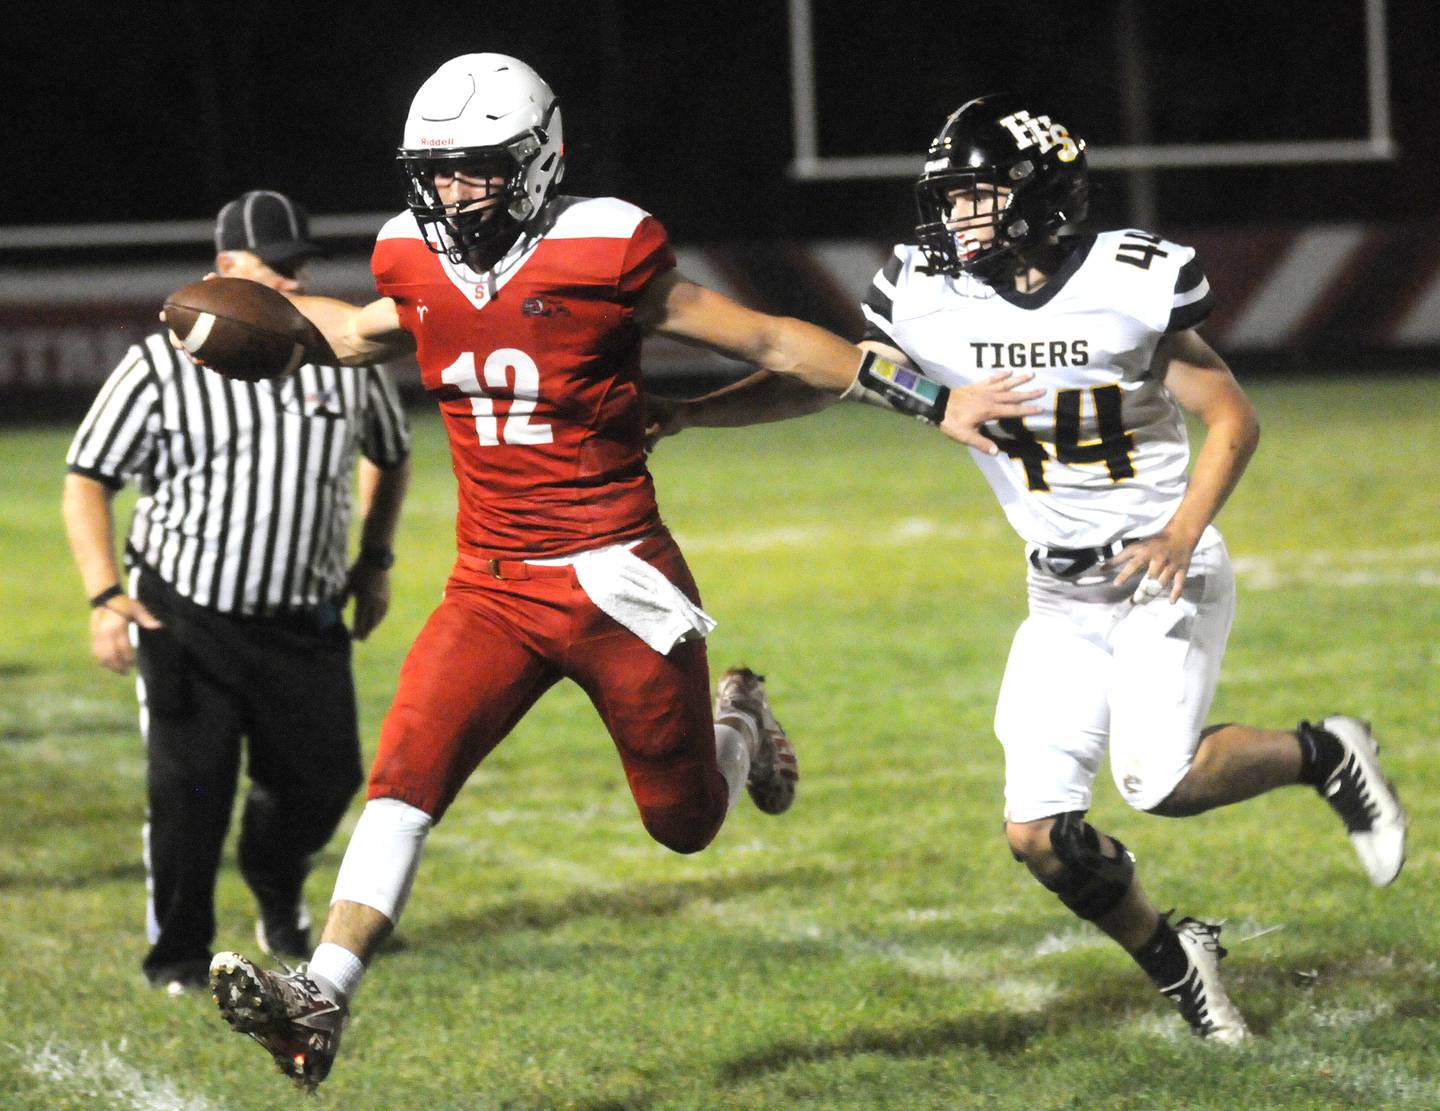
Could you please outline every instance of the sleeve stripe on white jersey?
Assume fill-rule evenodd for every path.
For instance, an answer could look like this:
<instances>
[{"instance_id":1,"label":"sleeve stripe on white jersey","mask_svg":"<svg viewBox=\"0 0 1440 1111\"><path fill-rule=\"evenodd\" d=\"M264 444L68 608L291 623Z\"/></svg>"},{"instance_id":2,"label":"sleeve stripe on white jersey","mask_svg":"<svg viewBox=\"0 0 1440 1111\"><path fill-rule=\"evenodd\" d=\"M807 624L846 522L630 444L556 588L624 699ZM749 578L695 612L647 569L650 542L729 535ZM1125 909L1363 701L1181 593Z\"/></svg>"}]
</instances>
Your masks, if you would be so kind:
<instances>
[{"instance_id":1,"label":"sleeve stripe on white jersey","mask_svg":"<svg viewBox=\"0 0 1440 1111\"><path fill-rule=\"evenodd\" d=\"M1210 295L1210 286L1207 279L1201 274L1200 283L1188 292L1179 293L1175 295L1172 307L1178 309L1202 299Z\"/></svg>"},{"instance_id":2,"label":"sleeve stripe on white jersey","mask_svg":"<svg viewBox=\"0 0 1440 1111\"><path fill-rule=\"evenodd\" d=\"M1204 272L1194 254L1187 250L1191 257L1180 269L1176 277L1170 315L1165 327L1167 333L1189 329L1197 326L1207 318L1215 306L1216 300Z\"/></svg>"},{"instance_id":3,"label":"sleeve stripe on white jersey","mask_svg":"<svg viewBox=\"0 0 1440 1111\"><path fill-rule=\"evenodd\" d=\"M1179 303L1178 296L1194 289L1206 281L1205 275L1198 261L1192 254L1191 258L1182 266L1177 275L1174 288Z\"/></svg>"},{"instance_id":4,"label":"sleeve stripe on white jersey","mask_svg":"<svg viewBox=\"0 0 1440 1111\"><path fill-rule=\"evenodd\" d=\"M1167 334L1196 327L1208 317L1216 305L1216 300L1209 288L1207 282L1202 296L1185 304L1177 304L1173 309L1164 329Z\"/></svg>"}]
</instances>

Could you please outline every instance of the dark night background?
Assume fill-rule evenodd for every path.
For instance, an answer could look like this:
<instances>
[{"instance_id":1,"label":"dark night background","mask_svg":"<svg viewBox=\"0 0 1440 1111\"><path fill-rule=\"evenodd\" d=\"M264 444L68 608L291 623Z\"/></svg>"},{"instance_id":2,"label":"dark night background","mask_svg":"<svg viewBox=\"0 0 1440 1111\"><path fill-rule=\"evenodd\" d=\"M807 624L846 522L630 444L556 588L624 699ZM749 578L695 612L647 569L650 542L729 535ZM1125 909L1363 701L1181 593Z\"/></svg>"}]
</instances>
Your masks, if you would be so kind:
<instances>
[{"instance_id":1,"label":"dark night background","mask_svg":"<svg viewBox=\"0 0 1440 1111\"><path fill-rule=\"evenodd\" d=\"M208 3L10 4L4 17L10 71L3 226L210 218L221 203L249 187L273 187L292 193L317 214L398 211L404 200L393 158L410 95L439 62L461 52L492 50L518 55L546 76L564 105L571 192L622 195L657 214L681 244L769 238L903 238L913 218L906 181L794 182L784 172L792 154L788 6L781 0L712 3L605 0L430 5L315 5L275 0L212 0ZM913 153L917 167L925 144L948 112L968 97L996 89L1034 90L1095 147L1125 144L1118 2L814 2L822 154ZM1186 0L1162 4L1141 1L1141 53L1155 142L1361 137L1366 128L1362 0L1311 0L1290 5ZM1160 171L1154 179L1162 230L1258 223L1355 220L1430 221L1440 212L1440 143L1435 132L1440 6L1425 0L1394 0L1387 7L1393 131L1402 153L1395 162L1276 168ZM1128 175L1097 173L1096 224L1126 223Z\"/></svg>"}]
</instances>

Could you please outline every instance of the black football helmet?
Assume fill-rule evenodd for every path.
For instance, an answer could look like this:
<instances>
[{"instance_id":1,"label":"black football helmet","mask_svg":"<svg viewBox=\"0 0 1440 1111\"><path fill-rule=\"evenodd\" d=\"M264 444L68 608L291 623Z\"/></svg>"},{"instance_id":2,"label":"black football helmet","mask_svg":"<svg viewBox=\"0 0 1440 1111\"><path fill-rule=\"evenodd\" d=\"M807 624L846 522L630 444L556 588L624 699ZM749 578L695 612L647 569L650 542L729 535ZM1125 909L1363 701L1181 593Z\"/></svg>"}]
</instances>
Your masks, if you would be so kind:
<instances>
[{"instance_id":1,"label":"black football helmet","mask_svg":"<svg viewBox=\"0 0 1440 1111\"><path fill-rule=\"evenodd\" d=\"M917 242L927 261L926 270L957 276L968 272L990 280L1016 265L1016 255L1044 244L1063 225L1082 221L1087 211L1088 183L1084 141L1048 115L1030 111L1022 98L1007 94L992 94L971 100L951 114L928 148L926 163L915 187L918 211ZM970 213L956 212L957 189L969 192ZM988 239L975 236L976 229L994 228Z\"/></svg>"}]
</instances>

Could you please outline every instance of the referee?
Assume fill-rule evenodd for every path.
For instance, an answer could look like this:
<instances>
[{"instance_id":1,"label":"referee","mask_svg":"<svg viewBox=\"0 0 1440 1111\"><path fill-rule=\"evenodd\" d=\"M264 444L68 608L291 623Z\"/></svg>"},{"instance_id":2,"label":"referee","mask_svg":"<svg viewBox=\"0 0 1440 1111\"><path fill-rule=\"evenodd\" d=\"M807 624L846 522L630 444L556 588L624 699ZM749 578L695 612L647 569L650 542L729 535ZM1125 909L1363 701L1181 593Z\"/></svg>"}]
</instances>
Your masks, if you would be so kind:
<instances>
[{"instance_id":1,"label":"referee","mask_svg":"<svg viewBox=\"0 0 1440 1111\"><path fill-rule=\"evenodd\" d=\"M242 736L248 743L248 788L238 845L239 868L258 901L257 939L266 952L302 958L311 951L303 888L311 856L329 840L362 778L350 639L340 611L353 598L353 636L363 640L388 610L392 542L408 478L409 434L394 386L380 368L305 365L284 381L238 382L198 366L160 330L131 347L105 383L69 448L63 500L65 527L89 600L91 649L99 665L122 674L137 665L140 722L147 750L148 819L143 833L148 882L146 979L174 994L205 986L215 928L214 887L237 784ZM248 192L219 211L215 234L218 274L255 280L285 293L303 292L303 264L317 253L304 211L281 193ZM115 559L112 498L128 480L139 488L121 575ZM361 527L358 558L348 560L352 487L358 458Z\"/></svg>"}]
</instances>

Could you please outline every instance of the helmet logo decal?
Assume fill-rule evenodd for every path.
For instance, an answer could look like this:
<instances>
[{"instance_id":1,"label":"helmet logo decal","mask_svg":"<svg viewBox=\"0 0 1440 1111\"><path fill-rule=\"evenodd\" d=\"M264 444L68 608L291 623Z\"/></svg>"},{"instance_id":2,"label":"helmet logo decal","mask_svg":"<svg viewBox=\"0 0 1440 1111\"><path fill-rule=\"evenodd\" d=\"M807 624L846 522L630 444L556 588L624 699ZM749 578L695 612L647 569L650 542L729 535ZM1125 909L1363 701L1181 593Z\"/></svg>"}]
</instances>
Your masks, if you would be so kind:
<instances>
[{"instance_id":1,"label":"helmet logo decal","mask_svg":"<svg viewBox=\"0 0 1440 1111\"><path fill-rule=\"evenodd\" d=\"M1022 151L1038 144L1040 153L1044 154L1057 147L1056 157L1063 162L1073 161L1081 151L1081 145L1071 136L1064 125L1053 123L1047 114L1032 118L1027 111L1021 110L1002 118L997 122L1009 131L1015 139L1017 148Z\"/></svg>"}]
</instances>

